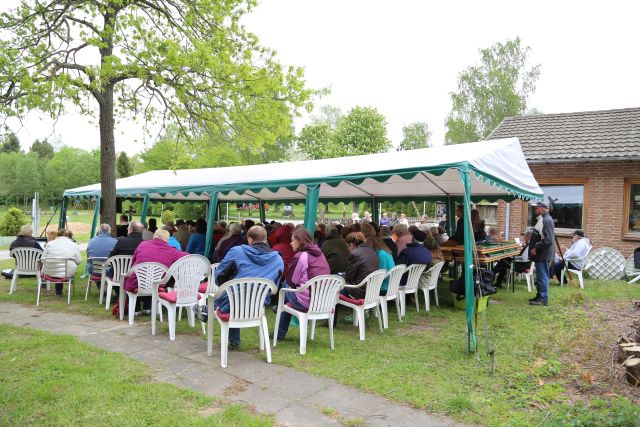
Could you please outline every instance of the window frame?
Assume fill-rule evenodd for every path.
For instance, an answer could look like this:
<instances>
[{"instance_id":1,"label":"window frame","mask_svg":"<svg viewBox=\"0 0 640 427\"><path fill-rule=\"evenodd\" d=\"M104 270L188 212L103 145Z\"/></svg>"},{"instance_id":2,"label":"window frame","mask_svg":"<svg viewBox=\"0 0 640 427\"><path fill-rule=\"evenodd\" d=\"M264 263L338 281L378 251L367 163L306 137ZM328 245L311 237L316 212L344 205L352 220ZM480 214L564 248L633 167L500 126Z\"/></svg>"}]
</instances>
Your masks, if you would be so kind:
<instances>
[{"instance_id":1,"label":"window frame","mask_svg":"<svg viewBox=\"0 0 640 427\"><path fill-rule=\"evenodd\" d=\"M631 208L631 189L632 185L640 185L640 178L625 178L624 182L623 201L623 211L621 229L621 238L624 240L631 240L640 241L640 232L634 232L630 231L628 227L630 210Z\"/></svg>"},{"instance_id":2,"label":"window frame","mask_svg":"<svg viewBox=\"0 0 640 427\"><path fill-rule=\"evenodd\" d=\"M544 179L538 180L539 187L548 186L568 186L583 185L583 194L581 226L583 230L587 228L586 223L588 204L589 199L588 194L589 180L586 178L559 178L555 179ZM559 236L571 236L576 229L564 228L555 228L555 234ZM531 203L529 203L526 211L527 221L527 225L530 220L530 213Z\"/></svg>"}]
</instances>

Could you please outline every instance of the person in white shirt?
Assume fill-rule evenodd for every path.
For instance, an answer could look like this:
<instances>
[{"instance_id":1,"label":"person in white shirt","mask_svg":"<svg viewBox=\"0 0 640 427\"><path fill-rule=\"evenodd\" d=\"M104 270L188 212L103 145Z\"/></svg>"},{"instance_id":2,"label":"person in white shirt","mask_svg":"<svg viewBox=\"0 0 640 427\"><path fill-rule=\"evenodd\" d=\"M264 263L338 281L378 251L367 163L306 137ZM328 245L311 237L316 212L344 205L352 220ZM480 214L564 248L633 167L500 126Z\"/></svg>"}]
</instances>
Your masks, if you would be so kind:
<instances>
[{"instance_id":1,"label":"person in white shirt","mask_svg":"<svg viewBox=\"0 0 640 427\"><path fill-rule=\"evenodd\" d=\"M403 224L407 226L408 228L409 224L408 219L407 219L405 214L401 214L400 217L399 224Z\"/></svg>"},{"instance_id":2,"label":"person in white shirt","mask_svg":"<svg viewBox=\"0 0 640 427\"><path fill-rule=\"evenodd\" d=\"M73 235L72 230L60 229L57 233L58 237L54 240L48 242L43 251L42 259L51 258L63 258L67 259L67 276L71 277L75 274L78 264L82 261L82 257L80 253L80 247L71 239ZM63 283L56 283L56 295L62 296Z\"/></svg>"},{"instance_id":3,"label":"person in white shirt","mask_svg":"<svg viewBox=\"0 0 640 427\"><path fill-rule=\"evenodd\" d=\"M564 262L561 260L555 262L553 269L553 273L558 279L560 281L562 271L565 267L565 262L568 263L568 268L578 270L582 270L584 263L584 258L588 253L591 247L589 240L586 238L583 230L578 229L573 232L573 243L571 247L561 246L563 253Z\"/></svg>"}]
</instances>

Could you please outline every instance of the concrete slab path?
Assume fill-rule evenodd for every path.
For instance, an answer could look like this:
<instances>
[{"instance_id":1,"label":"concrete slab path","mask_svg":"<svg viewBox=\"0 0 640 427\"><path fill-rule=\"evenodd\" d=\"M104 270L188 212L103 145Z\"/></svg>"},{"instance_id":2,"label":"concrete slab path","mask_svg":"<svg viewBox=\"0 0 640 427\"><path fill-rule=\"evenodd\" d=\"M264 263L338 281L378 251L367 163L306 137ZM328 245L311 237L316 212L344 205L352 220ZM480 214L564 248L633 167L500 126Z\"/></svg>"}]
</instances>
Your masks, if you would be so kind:
<instances>
[{"instance_id":1,"label":"concrete slab path","mask_svg":"<svg viewBox=\"0 0 640 427\"><path fill-rule=\"evenodd\" d=\"M206 340L192 336L177 336L175 341L171 342L166 335L150 336L150 322L144 322L131 326L125 321L95 319L87 316L45 311L32 307L9 303L0 303L0 322L43 330L51 333L75 336L82 341L110 351L119 352L149 365L156 380L173 384L209 395L247 404L264 414L275 414L277 425L294 426L336 426L348 420L362 420L368 426L456 426L460 424L448 419L431 415L426 412L391 402L383 398L342 385L332 380L314 376L275 364L269 364L249 354L241 352L229 352L229 367L223 370L219 365L219 346L211 358L206 355Z\"/></svg>"}]
</instances>

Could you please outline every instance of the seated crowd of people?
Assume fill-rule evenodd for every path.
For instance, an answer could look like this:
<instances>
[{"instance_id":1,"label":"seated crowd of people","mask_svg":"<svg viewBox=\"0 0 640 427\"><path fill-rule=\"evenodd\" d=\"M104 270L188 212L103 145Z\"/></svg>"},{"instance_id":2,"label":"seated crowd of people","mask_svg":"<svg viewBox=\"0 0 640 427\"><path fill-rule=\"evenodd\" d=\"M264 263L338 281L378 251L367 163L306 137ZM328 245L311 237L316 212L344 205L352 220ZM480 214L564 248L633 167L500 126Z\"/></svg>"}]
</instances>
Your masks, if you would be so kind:
<instances>
[{"instance_id":1,"label":"seated crowd of people","mask_svg":"<svg viewBox=\"0 0 640 427\"><path fill-rule=\"evenodd\" d=\"M415 225L408 226L394 214L383 226L384 214L380 225L368 219L348 226L337 223L317 225L313 235L300 224L272 222L265 224L257 224L249 219L228 224L222 221L215 223L209 251L205 250L207 222L202 218L194 222L181 220L158 227L154 218L147 225L123 215L114 239L109 224L101 224L95 237L91 239L87 248L88 268L91 272L91 258L106 258L118 255L132 255L132 266L146 262L156 262L168 267L187 254L209 254L210 263L219 263L214 280L220 285L233 278L257 277L269 279L280 286L295 288L320 275L338 274L343 276L347 284L358 285L371 273L379 269L391 270L396 265L424 264L428 267L442 260L441 246L463 242L462 228L463 213L460 209L458 213L457 233L449 240L443 225L431 226L426 215ZM69 278L73 275L82 259L79 246L72 240L71 230L59 229L44 248L43 257L67 258ZM493 266L497 287L501 286L507 272L515 261L516 271L528 269L528 243L531 231L524 233L524 244L517 258L501 260ZM470 212L476 241L500 242L502 238L495 228L490 228L488 235L476 209ZM575 230L573 247L565 250L565 257L584 254L589 243L582 230ZM38 247L30 226L24 226L12 247ZM309 292L287 294L287 303L299 310L309 309ZM349 288L341 291L344 296L356 300L365 298L366 289L361 287ZM277 332L279 340L284 338L288 330L290 315L284 312ZM134 293L137 289L135 274L125 278L124 289ZM231 349L240 345L239 329L231 329L229 337ZM222 314L229 312L229 302L224 295L215 303ZM553 271L559 275L565 263L559 259ZM387 278L381 288L380 295L386 295L388 288ZM141 298L144 302L144 309L150 309L150 299ZM56 294L62 295L62 284L56 284ZM406 277L402 277L401 286L406 284Z\"/></svg>"}]
</instances>

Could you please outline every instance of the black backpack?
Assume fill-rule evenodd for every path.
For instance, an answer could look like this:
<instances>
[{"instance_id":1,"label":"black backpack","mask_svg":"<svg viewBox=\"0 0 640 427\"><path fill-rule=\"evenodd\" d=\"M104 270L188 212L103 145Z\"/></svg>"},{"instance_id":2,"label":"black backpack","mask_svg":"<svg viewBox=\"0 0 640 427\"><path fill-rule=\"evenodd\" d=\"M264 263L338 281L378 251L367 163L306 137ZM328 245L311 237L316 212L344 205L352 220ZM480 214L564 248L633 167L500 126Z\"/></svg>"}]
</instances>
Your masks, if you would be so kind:
<instances>
[{"instance_id":1,"label":"black backpack","mask_svg":"<svg viewBox=\"0 0 640 427\"><path fill-rule=\"evenodd\" d=\"M640 248L636 248L634 251L634 265L636 269L640 269Z\"/></svg>"}]
</instances>

